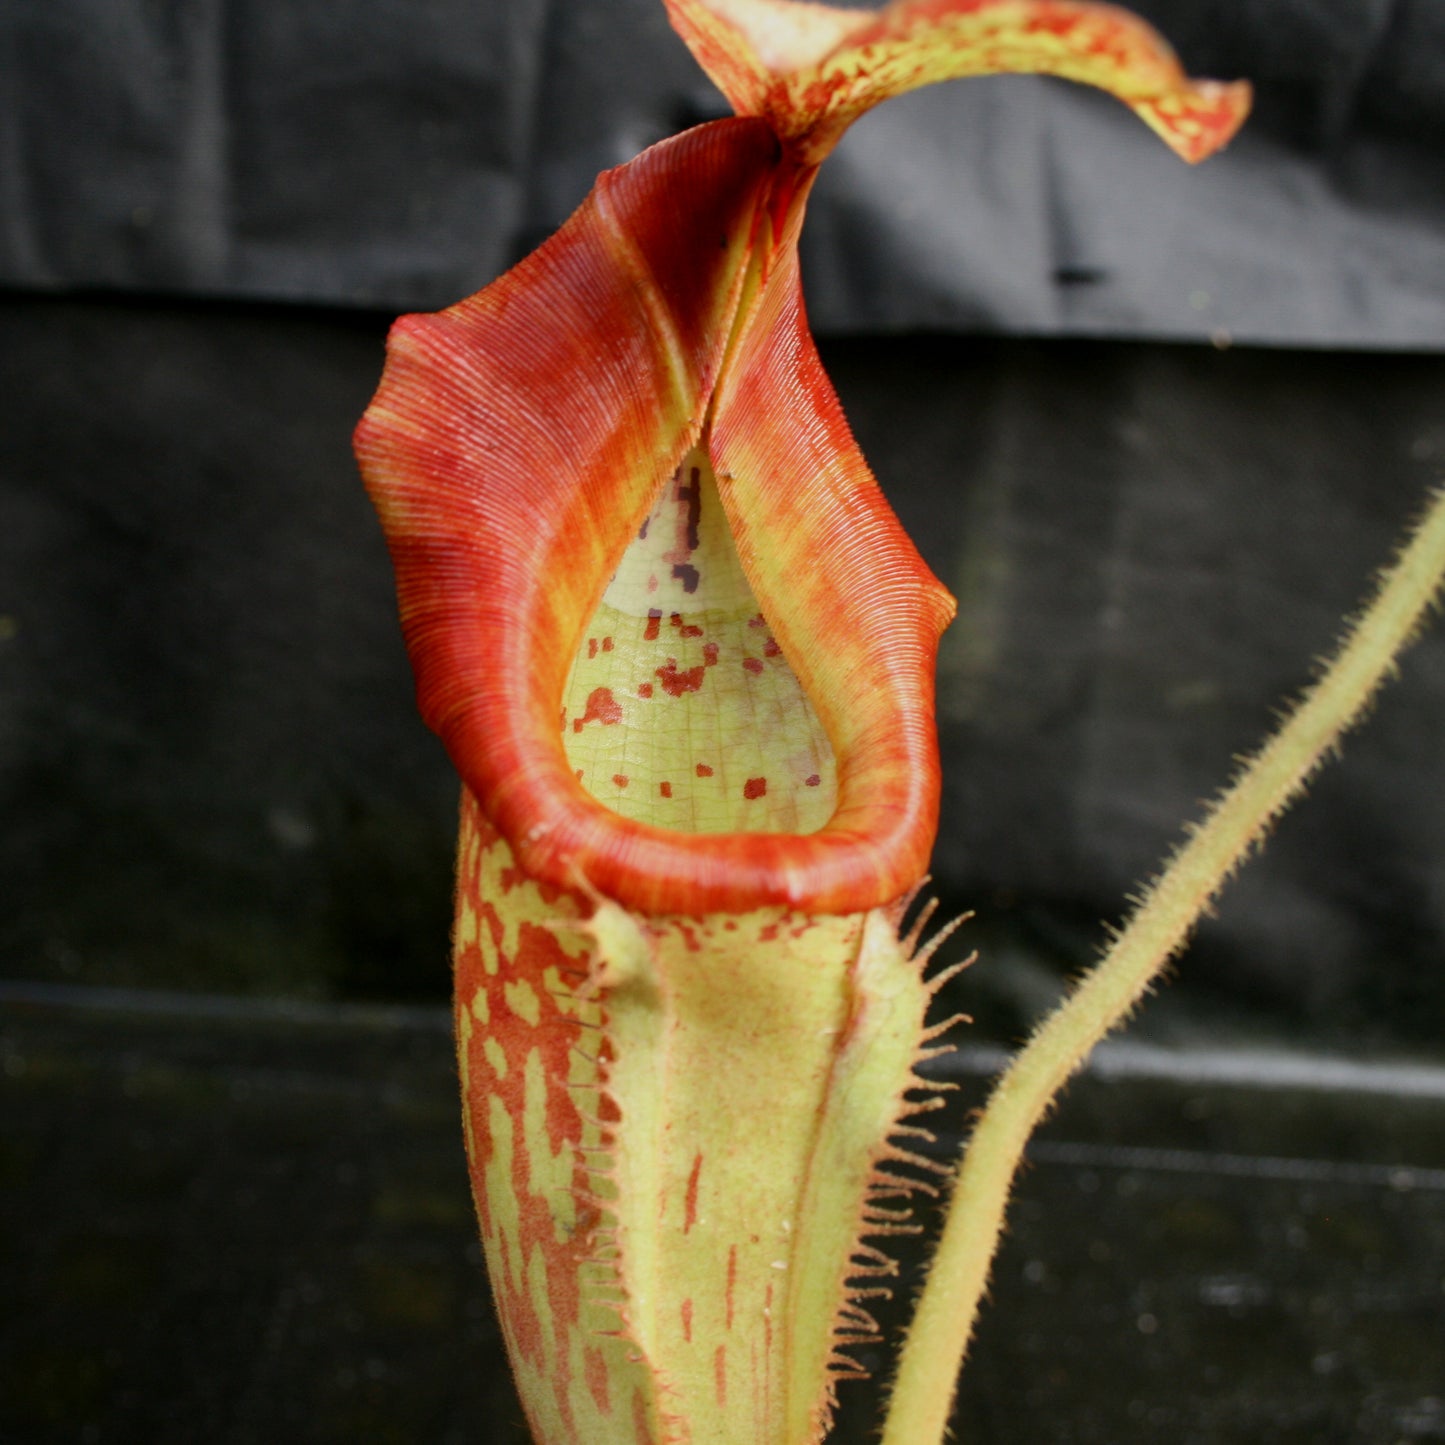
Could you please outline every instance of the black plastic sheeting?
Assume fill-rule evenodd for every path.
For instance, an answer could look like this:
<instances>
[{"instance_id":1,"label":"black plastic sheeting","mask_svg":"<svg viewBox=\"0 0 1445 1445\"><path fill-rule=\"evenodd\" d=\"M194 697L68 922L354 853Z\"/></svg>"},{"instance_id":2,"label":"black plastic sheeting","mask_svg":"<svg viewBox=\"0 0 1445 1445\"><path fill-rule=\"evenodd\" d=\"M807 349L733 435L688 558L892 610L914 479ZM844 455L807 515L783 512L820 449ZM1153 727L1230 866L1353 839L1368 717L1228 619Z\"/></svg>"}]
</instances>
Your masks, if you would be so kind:
<instances>
[{"instance_id":1,"label":"black plastic sheeting","mask_svg":"<svg viewBox=\"0 0 1445 1445\"><path fill-rule=\"evenodd\" d=\"M723 113L722 102L671 32L658 0L287 0L193 0L181 7L130 0L0 0L0 284L316 301L394 310L438 308L480 287L554 228L582 198L595 174L679 128ZM1357 347L1430 348L1445 342L1445 9L1437 0L1151 0L1136 7L1161 25L1195 73L1255 81L1258 111L1231 152L1194 171L1182 165L1115 101L1065 84L1020 77L956 83L893 102L860 124L825 170L804 244L812 312L820 331L993 330L1064 334L1206 338Z\"/></svg>"}]
</instances>

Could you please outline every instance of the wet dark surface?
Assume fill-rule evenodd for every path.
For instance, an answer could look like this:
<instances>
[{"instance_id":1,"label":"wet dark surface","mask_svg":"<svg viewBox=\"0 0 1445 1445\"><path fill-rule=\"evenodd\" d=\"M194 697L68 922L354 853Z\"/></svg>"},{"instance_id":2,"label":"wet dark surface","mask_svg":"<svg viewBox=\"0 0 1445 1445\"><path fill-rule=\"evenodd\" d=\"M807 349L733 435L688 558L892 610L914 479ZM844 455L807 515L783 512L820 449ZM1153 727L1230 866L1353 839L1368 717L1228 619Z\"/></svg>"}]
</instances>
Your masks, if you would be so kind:
<instances>
[{"instance_id":1,"label":"wet dark surface","mask_svg":"<svg viewBox=\"0 0 1445 1445\"><path fill-rule=\"evenodd\" d=\"M212 1001L122 1000L84 992L44 1003L0 1001L0 1278L0 1438L12 1445L88 1442L495 1442L525 1441L485 1291L465 1180L448 1025L442 1011L304 1009ZM958 1439L983 1445L1021 1442L1393 1442L1445 1440L1445 1086L1439 1070L1354 1069L1351 1088L1286 1088L1264 1083L1266 1054L1208 1056L1234 1083L1151 1077L1125 1049L1111 1079L1084 1078L1040 1137L1017 1196L978 1345L960 1391ZM842 1441L866 1441L877 1410L871 1386L845 1386ZM962 1055L960 1111L976 1100L988 1062Z\"/></svg>"}]
</instances>

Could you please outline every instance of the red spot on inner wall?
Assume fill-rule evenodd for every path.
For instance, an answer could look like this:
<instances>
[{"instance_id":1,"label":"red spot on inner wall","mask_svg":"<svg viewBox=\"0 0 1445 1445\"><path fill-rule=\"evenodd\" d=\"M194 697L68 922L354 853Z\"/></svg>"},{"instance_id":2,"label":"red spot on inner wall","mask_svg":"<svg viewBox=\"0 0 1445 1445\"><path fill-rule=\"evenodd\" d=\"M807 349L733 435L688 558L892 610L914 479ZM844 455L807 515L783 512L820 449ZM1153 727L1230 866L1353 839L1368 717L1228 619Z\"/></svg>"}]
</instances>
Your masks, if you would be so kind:
<instances>
[{"instance_id":1,"label":"red spot on inner wall","mask_svg":"<svg viewBox=\"0 0 1445 1445\"><path fill-rule=\"evenodd\" d=\"M774 639L769 637L764 645L764 655L768 657L781 656L781 648Z\"/></svg>"},{"instance_id":2,"label":"red spot on inner wall","mask_svg":"<svg viewBox=\"0 0 1445 1445\"><path fill-rule=\"evenodd\" d=\"M758 628L766 626L766 622L763 614L759 613L749 619L748 624L749 628Z\"/></svg>"},{"instance_id":3,"label":"red spot on inner wall","mask_svg":"<svg viewBox=\"0 0 1445 1445\"><path fill-rule=\"evenodd\" d=\"M743 660L743 665L744 669L753 674L761 674L764 669L764 663L759 659L746 656Z\"/></svg>"},{"instance_id":4,"label":"red spot on inner wall","mask_svg":"<svg viewBox=\"0 0 1445 1445\"><path fill-rule=\"evenodd\" d=\"M687 638L697 637L702 635L703 630L700 626L684 623L681 614L675 612L670 615L670 625L679 630L680 636Z\"/></svg>"},{"instance_id":5,"label":"red spot on inner wall","mask_svg":"<svg viewBox=\"0 0 1445 1445\"><path fill-rule=\"evenodd\" d=\"M702 763L698 763L695 770L696 774L699 778L705 778L713 776L714 770L709 766Z\"/></svg>"},{"instance_id":6,"label":"red spot on inner wall","mask_svg":"<svg viewBox=\"0 0 1445 1445\"><path fill-rule=\"evenodd\" d=\"M616 724L622 720L623 713L621 705L617 702L609 688L600 687L593 690L588 696L583 716L573 721L574 732L580 733L587 722L596 721L604 725Z\"/></svg>"},{"instance_id":7,"label":"red spot on inner wall","mask_svg":"<svg viewBox=\"0 0 1445 1445\"><path fill-rule=\"evenodd\" d=\"M714 1355L714 1366L715 1388L717 1402L720 1407L726 1407L726 1345L719 1344Z\"/></svg>"},{"instance_id":8,"label":"red spot on inner wall","mask_svg":"<svg viewBox=\"0 0 1445 1445\"><path fill-rule=\"evenodd\" d=\"M745 799L752 800L762 797L766 794L767 788L766 777L746 779L743 789L743 795Z\"/></svg>"},{"instance_id":9,"label":"red spot on inner wall","mask_svg":"<svg viewBox=\"0 0 1445 1445\"><path fill-rule=\"evenodd\" d=\"M689 1233L696 1221L700 1174L703 1161L703 1154L699 1151L695 1156L687 1181L684 1204L684 1234Z\"/></svg>"},{"instance_id":10,"label":"red spot on inner wall","mask_svg":"<svg viewBox=\"0 0 1445 1445\"><path fill-rule=\"evenodd\" d=\"M820 785L821 781L820 775L814 774L805 779L805 786L810 787L816 787Z\"/></svg>"},{"instance_id":11,"label":"red spot on inner wall","mask_svg":"<svg viewBox=\"0 0 1445 1445\"><path fill-rule=\"evenodd\" d=\"M664 781L659 784L659 789L660 795L664 798L670 798L673 796L671 783L668 781Z\"/></svg>"},{"instance_id":12,"label":"red spot on inner wall","mask_svg":"<svg viewBox=\"0 0 1445 1445\"><path fill-rule=\"evenodd\" d=\"M735 1290L737 1275L737 1247L734 1243L729 1249L725 1293L725 1326L730 1331L733 1326L735 1302Z\"/></svg>"},{"instance_id":13,"label":"red spot on inner wall","mask_svg":"<svg viewBox=\"0 0 1445 1445\"><path fill-rule=\"evenodd\" d=\"M703 645L703 652L704 664L707 666L712 666L716 664L718 659L718 644L710 642Z\"/></svg>"},{"instance_id":14,"label":"red spot on inner wall","mask_svg":"<svg viewBox=\"0 0 1445 1445\"><path fill-rule=\"evenodd\" d=\"M625 775L617 774L612 776L612 782L620 789L624 789L628 786L630 779Z\"/></svg>"},{"instance_id":15,"label":"red spot on inner wall","mask_svg":"<svg viewBox=\"0 0 1445 1445\"><path fill-rule=\"evenodd\" d=\"M654 641L660 636L660 620L662 615L660 609L649 609L647 621L643 636L643 641Z\"/></svg>"},{"instance_id":16,"label":"red spot on inner wall","mask_svg":"<svg viewBox=\"0 0 1445 1445\"><path fill-rule=\"evenodd\" d=\"M592 659L596 657L598 650L597 638L588 638L588 658Z\"/></svg>"},{"instance_id":17,"label":"red spot on inner wall","mask_svg":"<svg viewBox=\"0 0 1445 1445\"><path fill-rule=\"evenodd\" d=\"M614 644L612 636L605 636L602 641L601 648L603 652L609 652L613 650Z\"/></svg>"},{"instance_id":18,"label":"red spot on inner wall","mask_svg":"<svg viewBox=\"0 0 1445 1445\"><path fill-rule=\"evenodd\" d=\"M693 1302L690 1297L682 1301L681 1308L681 1316L684 1342L690 1343L692 1339Z\"/></svg>"},{"instance_id":19,"label":"red spot on inner wall","mask_svg":"<svg viewBox=\"0 0 1445 1445\"><path fill-rule=\"evenodd\" d=\"M638 697L642 699L650 699L653 695L653 685L649 682L640 684L637 690Z\"/></svg>"},{"instance_id":20,"label":"red spot on inner wall","mask_svg":"<svg viewBox=\"0 0 1445 1445\"><path fill-rule=\"evenodd\" d=\"M655 674L661 682L664 689L673 697L680 697L686 693L698 691L702 687L705 674L705 666L700 665L682 672L678 670L675 658L669 658L665 667L656 669Z\"/></svg>"}]
</instances>

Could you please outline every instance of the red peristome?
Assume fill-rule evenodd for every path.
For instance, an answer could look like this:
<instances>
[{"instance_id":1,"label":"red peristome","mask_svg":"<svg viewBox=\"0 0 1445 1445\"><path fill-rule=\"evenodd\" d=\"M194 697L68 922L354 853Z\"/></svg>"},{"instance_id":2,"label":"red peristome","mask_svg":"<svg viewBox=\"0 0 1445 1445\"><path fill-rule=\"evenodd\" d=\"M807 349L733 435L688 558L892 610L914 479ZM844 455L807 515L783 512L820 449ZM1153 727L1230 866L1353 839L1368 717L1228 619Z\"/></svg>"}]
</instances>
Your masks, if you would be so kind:
<instances>
[{"instance_id":1,"label":"red peristome","mask_svg":"<svg viewBox=\"0 0 1445 1445\"><path fill-rule=\"evenodd\" d=\"M898 877L922 877L936 824L940 779L934 720L933 678L938 639L954 612L953 600L928 570L880 493L852 435L807 327L795 249L778 261L774 278L718 390L711 440L722 502L758 595L787 599L769 613L772 632L812 700L838 755L839 801L828 832L852 836Z\"/></svg>"},{"instance_id":2,"label":"red peristome","mask_svg":"<svg viewBox=\"0 0 1445 1445\"><path fill-rule=\"evenodd\" d=\"M585 882L640 913L698 914L783 904L811 913L857 912L892 900L922 876L936 821L938 777L931 722L933 647L950 606L887 508L857 450L807 336L796 280L797 204L780 235L772 230L776 186L805 193L765 123L741 118L696 128L608 174L559 234L488 290L436 316L404 318L395 328L381 389L357 432L358 457L387 532L422 712L528 874L559 887ZM564 679L603 588L666 478L706 424L709 408L720 472L756 515L742 516L725 498L745 569L790 656L830 659L801 672L838 755L844 806L818 834L685 834L625 820L585 792L567 761L557 727ZM703 686L704 670L658 673L668 692ZM738 385L718 391L723 348L731 338ZM572 724L610 721L602 698ZM741 322L744 275L751 264L756 285ZM835 699L821 694L841 677L852 679ZM905 638L896 656L887 656L891 632Z\"/></svg>"}]
</instances>

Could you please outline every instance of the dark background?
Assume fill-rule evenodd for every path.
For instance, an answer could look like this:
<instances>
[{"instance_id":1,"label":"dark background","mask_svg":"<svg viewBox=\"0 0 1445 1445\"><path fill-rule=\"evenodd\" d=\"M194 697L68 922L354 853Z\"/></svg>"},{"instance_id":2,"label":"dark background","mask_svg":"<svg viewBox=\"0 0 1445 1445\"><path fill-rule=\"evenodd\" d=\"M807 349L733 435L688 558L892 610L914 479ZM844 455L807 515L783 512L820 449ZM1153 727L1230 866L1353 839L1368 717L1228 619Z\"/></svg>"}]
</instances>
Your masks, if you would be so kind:
<instances>
[{"instance_id":1,"label":"dark background","mask_svg":"<svg viewBox=\"0 0 1445 1445\"><path fill-rule=\"evenodd\" d=\"M1 1271L19 1283L0 1355L0 1440L463 1439L481 1404L452 1397L444 1429L433 1375L490 1321L459 1252L470 1228L453 1146L443 1023L455 779L413 711L383 545L348 454L396 310L442 306L483 285L557 225L604 167L722 107L650 1L296 0L0 0L0 1039L17 1127L0 1130ZM961 1002L979 1017L970 1046L1010 1042L1090 957L1131 891L1302 685L1445 466L1445 11L1433 0L1156 0L1147 6L1195 72L1256 82L1257 112L1231 151L1191 171L1109 98L1030 78L965 82L897 101L864 120L825 169L806 232L805 275L825 360L881 483L961 608L939 665L946 796L934 875L948 907L978 911L959 945L983 950ZM1024 1315L977 1364L974 1438L1380 1440L1445 1438L1445 1366L1397 1363L1440 1332L1438 1182L1398 1203L1390 1168L1442 1169L1440 1104L1338 1090L1288 1095L1236 1080L1223 1093L1108 1091L1059 1123L1072 1147L1239 1148L1239 1122L1260 1119L1256 1155L1327 1162L1348 1199L1249 1196L1216 1169L1137 1220L1106 1166L1103 1215L1075 1155L1037 1165L1039 1234L1016 1220ZM1445 1063L1445 642L1437 627L1411 653L1372 717L1238 882L1135 1030L1187 1074L1202 1057L1301 1058L1295 1082L1336 1065ZM1235 1219L1249 1264L1192 1265L1187 1295L1246 1331L1196 1337L1169 1319L1116 1369L1145 1371L1110 1407L1058 1363L1110 1334L1077 1287L1054 1340L1046 1248L1099 1264L1116 1233L1155 1265L1233 1240L1209 1209ZM1331 1336L1327 1282L1261 1307L1249 1290L1296 1218L1358 1221L1309 1267L1364 1290ZM1288 1413L1263 1383L1229 1406L1217 1376L1275 1360L1263 1339L1301 1338L1324 1329L1277 1377L1311 1382ZM421 1006L423 1012L346 1013L355 1000Z\"/></svg>"}]
</instances>

